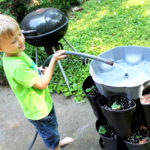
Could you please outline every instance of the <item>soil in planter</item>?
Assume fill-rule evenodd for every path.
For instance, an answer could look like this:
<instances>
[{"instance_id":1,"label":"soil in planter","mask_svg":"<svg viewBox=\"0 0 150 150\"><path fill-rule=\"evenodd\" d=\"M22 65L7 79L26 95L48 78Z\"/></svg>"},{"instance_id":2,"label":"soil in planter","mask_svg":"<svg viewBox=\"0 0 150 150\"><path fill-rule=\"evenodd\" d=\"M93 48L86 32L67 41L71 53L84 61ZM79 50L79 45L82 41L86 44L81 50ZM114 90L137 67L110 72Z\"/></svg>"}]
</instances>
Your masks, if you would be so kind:
<instances>
[{"instance_id":1,"label":"soil in planter","mask_svg":"<svg viewBox=\"0 0 150 150\"><path fill-rule=\"evenodd\" d=\"M130 108L134 106L134 103L133 102L128 100L125 96L111 96L106 103L105 105L104 103L104 107L109 110L124 110Z\"/></svg>"},{"instance_id":2,"label":"soil in planter","mask_svg":"<svg viewBox=\"0 0 150 150\"><path fill-rule=\"evenodd\" d=\"M112 128L108 125L101 125L98 130L99 134L103 135L104 136L109 138L116 139L117 141L118 138L116 134Z\"/></svg>"},{"instance_id":3,"label":"soil in planter","mask_svg":"<svg viewBox=\"0 0 150 150\"><path fill-rule=\"evenodd\" d=\"M148 142L150 142L150 131L146 126L142 125L138 127L133 127L135 128L131 129L130 135L127 139L128 142L136 144L144 144Z\"/></svg>"}]
</instances>

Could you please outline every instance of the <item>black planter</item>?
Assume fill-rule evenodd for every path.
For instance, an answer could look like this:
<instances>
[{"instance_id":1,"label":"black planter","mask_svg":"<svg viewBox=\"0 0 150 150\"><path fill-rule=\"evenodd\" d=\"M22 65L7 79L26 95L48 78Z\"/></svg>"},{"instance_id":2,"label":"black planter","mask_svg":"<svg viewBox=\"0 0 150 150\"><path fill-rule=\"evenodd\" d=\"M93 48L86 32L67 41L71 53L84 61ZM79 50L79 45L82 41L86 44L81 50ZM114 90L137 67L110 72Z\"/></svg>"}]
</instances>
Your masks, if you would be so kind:
<instances>
[{"instance_id":1,"label":"black planter","mask_svg":"<svg viewBox=\"0 0 150 150\"><path fill-rule=\"evenodd\" d=\"M145 114L142 106L140 102L140 99L137 99L133 101L136 103L136 107L134 113L133 117L134 115L132 122L133 127L134 125L138 126L142 125L146 125L146 121L145 117L142 117L146 115Z\"/></svg>"},{"instance_id":2,"label":"black planter","mask_svg":"<svg viewBox=\"0 0 150 150\"><path fill-rule=\"evenodd\" d=\"M102 138L99 139L99 144L102 150L108 150L105 145L104 140L103 142Z\"/></svg>"},{"instance_id":3,"label":"black planter","mask_svg":"<svg viewBox=\"0 0 150 150\"><path fill-rule=\"evenodd\" d=\"M124 142L128 150L150 150L150 142L143 144L139 144L131 143L127 141L124 140Z\"/></svg>"},{"instance_id":4,"label":"black planter","mask_svg":"<svg viewBox=\"0 0 150 150\"><path fill-rule=\"evenodd\" d=\"M150 96L148 95L150 94L146 95L148 94L144 95L140 98L140 101L142 107L144 111L146 122L149 129L150 127L150 104L143 104L141 101L143 99L149 99ZM148 96L148 97L147 98L147 96Z\"/></svg>"},{"instance_id":5,"label":"black planter","mask_svg":"<svg viewBox=\"0 0 150 150\"><path fill-rule=\"evenodd\" d=\"M86 97L87 97L90 104L96 117L99 119L105 120L103 119L105 119L103 113L102 114L100 107L99 109L98 105L96 101L97 99L102 97L100 93L97 93L97 94L93 96L89 95L86 91L87 88L92 88L90 87L95 86L95 84L91 76L88 76L84 81L82 87L83 90L86 95Z\"/></svg>"},{"instance_id":6,"label":"black planter","mask_svg":"<svg viewBox=\"0 0 150 150\"><path fill-rule=\"evenodd\" d=\"M117 134L119 137L123 138L128 136L130 132L132 120L134 112L136 105L134 101L133 102L133 106L130 108L122 110L118 110L106 109L104 106L106 102L106 100L102 99L98 101L97 102L103 113L106 119L111 126Z\"/></svg>"},{"instance_id":7,"label":"black planter","mask_svg":"<svg viewBox=\"0 0 150 150\"><path fill-rule=\"evenodd\" d=\"M144 111L146 122L149 129L150 127L150 104L142 104L142 106Z\"/></svg>"},{"instance_id":8,"label":"black planter","mask_svg":"<svg viewBox=\"0 0 150 150\"><path fill-rule=\"evenodd\" d=\"M107 137L99 133L100 135L100 139L102 140L98 142L100 142L100 146L105 150L105 149L108 150L119 150L118 147L119 149L118 145L119 145L118 141L118 137L117 139L111 137ZM106 125L106 122L103 122L99 120L97 120L96 123L96 130L98 131L99 130L99 126L104 125Z\"/></svg>"}]
</instances>

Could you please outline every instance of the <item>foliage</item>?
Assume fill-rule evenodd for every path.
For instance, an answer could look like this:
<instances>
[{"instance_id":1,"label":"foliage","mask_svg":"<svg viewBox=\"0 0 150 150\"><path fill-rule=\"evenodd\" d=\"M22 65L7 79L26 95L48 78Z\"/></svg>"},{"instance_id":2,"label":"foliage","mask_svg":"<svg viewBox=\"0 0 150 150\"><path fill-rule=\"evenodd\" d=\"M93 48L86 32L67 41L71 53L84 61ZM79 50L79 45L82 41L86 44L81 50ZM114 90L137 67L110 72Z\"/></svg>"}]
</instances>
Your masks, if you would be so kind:
<instances>
[{"instance_id":1,"label":"foliage","mask_svg":"<svg viewBox=\"0 0 150 150\"><path fill-rule=\"evenodd\" d=\"M87 77L87 71L88 73L89 66L84 66L81 61L80 58L75 58L77 57L72 58L71 56L68 56L68 58L64 60L61 60L61 63L62 65L68 80L70 88L68 88L62 74L58 65L56 65L52 79L50 84L49 85L50 92L53 92L62 93L66 96L70 96L74 95L76 97L74 98L76 102L83 102L85 101L84 97L85 95L82 90L82 84L85 78L86 75Z\"/></svg>"},{"instance_id":2,"label":"foliage","mask_svg":"<svg viewBox=\"0 0 150 150\"><path fill-rule=\"evenodd\" d=\"M39 8L46 7L54 7L64 11L66 11L74 5L80 4L84 1L86 0L53 0L51 4L50 1L51 0L0 0L1 7L0 5L0 7L2 11L1 13L7 14L11 14L11 15L15 16L18 22L22 22L21 21L25 15L34 10ZM9 12L5 12L5 10L7 11Z\"/></svg>"},{"instance_id":3,"label":"foliage","mask_svg":"<svg viewBox=\"0 0 150 150\"><path fill-rule=\"evenodd\" d=\"M0 5L1 11L1 13L7 14L10 15L10 14L16 18L19 23L25 15L26 13L26 11L30 4L31 0L20 0L22 1L18 0L6 0L2 2L1 3L1 7Z\"/></svg>"}]
</instances>

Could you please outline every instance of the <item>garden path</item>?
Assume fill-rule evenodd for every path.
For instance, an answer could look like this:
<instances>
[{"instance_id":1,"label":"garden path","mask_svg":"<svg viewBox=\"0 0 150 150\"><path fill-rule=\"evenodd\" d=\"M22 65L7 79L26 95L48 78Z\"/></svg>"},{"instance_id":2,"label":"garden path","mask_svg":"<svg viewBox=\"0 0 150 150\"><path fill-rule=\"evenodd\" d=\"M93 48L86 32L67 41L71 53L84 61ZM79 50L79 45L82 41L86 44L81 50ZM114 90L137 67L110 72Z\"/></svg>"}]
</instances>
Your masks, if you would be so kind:
<instances>
[{"instance_id":1,"label":"garden path","mask_svg":"<svg viewBox=\"0 0 150 150\"><path fill-rule=\"evenodd\" d=\"M52 93L52 98L53 98L58 119L59 125L60 134L62 138L66 136L70 136L74 138L75 139L74 143L71 144L63 148L63 150L101 150L99 144L98 139L99 141L99 136L97 132L96 133L95 125L96 119L91 108L89 103L87 102L83 104L78 103L78 104L73 101L73 97L66 99L63 95L53 94ZM24 117L21 109L15 97L10 88L4 87L0 87L0 143L0 150L27 150L32 140L35 133L35 129L32 126ZM34 145L33 146L32 150L47 150L39 136L38 136Z\"/></svg>"}]
</instances>

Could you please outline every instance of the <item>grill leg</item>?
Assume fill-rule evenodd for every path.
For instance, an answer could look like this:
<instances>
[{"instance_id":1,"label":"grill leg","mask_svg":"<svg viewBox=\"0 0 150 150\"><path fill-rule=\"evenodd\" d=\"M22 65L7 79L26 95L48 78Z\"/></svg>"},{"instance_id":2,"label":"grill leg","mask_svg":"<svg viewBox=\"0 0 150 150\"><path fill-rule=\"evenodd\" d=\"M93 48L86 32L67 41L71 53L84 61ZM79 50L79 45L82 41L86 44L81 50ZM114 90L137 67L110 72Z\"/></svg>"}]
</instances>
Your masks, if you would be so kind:
<instances>
[{"instance_id":1,"label":"grill leg","mask_svg":"<svg viewBox=\"0 0 150 150\"><path fill-rule=\"evenodd\" d=\"M35 52L36 60L36 64L38 67L38 50L37 46Z\"/></svg>"},{"instance_id":2,"label":"grill leg","mask_svg":"<svg viewBox=\"0 0 150 150\"><path fill-rule=\"evenodd\" d=\"M58 64L62 73L66 83L69 89L70 89L69 83L64 70L62 66L60 61L57 61ZM52 47L54 54L56 52L55 47Z\"/></svg>"}]
</instances>

